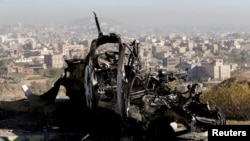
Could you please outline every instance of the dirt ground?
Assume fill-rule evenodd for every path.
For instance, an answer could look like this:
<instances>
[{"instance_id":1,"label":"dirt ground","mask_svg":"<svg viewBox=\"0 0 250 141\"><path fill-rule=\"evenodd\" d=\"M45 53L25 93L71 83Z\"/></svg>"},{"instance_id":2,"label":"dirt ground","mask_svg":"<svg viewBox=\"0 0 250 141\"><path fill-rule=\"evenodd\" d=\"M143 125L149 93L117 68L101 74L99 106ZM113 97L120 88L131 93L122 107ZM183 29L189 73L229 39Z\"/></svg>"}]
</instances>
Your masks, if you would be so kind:
<instances>
[{"instance_id":1,"label":"dirt ground","mask_svg":"<svg viewBox=\"0 0 250 141\"><path fill-rule=\"evenodd\" d=\"M18 135L35 132L44 132L44 126L46 126L48 122L52 122L50 118L29 112L29 104L27 98L24 93L21 87L21 83L5 82L1 81L0 84L0 136L7 136ZM61 87L57 96L57 98L67 99L68 98L65 94L65 90L64 87ZM28 80L32 77L39 77L37 76L28 76L23 79L23 80L25 84L29 86L32 80Z\"/></svg>"},{"instance_id":2,"label":"dirt ground","mask_svg":"<svg viewBox=\"0 0 250 141\"><path fill-rule=\"evenodd\" d=\"M240 121L232 120L228 120L226 121L227 125L250 125L250 121Z\"/></svg>"},{"instance_id":3,"label":"dirt ground","mask_svg":"<svg viewBox=\"0 0 250 141\"><path fill-rule=\"evenodd\" d=\"M58 127L50 127L48 128L48 123L52 123L55 121L48 116L43 115L34 113L29 113L31 112L26 111L25 107L28 103L27 104L28 101L24 99L23 100L19 100L14 102L13 101L9 101L9 103L0 102L0 107L4 108L4 106L9 108L13 106L12 110L19 110L22 112L12 112L8 111L0 110L0 136L11 136L16 135L21 136L19 135L26 134L37 133L47 131L47 129L56 129ZM245 121L227 120L227 125L250 125L250 121ZM12 105L10 106L7 105Z\"/></svg>"},{"instance_id":4,"label":"dirt ground","mask_svg":"<svg viewBox=\"0 0 250 141\"><path fill-rule=\"evenodd\" d=\"M47 131L48 122L49 123L53 123L53 120L45 116L43 116L37 115L33 113L29 113L27 108L28 102L19 84L13 87L16 87L15 91L11 91L13 90L7 88L4 92L3 89L1 94L0 92L0 137L3 136L18 136L23 134L27 134L43 132ZM243 121L227 120L227 125L250 125L250 121ZM58 98L67 98L64 93L62 87L62 89L58 95ZM21 111L19 112L7 112L3 109L7 109L6 108L11 111ZM53 128L56 132L56 127L50 127L51 129ZM29 83L28 80L27 83Z\"/></svg>"}]
</instances>

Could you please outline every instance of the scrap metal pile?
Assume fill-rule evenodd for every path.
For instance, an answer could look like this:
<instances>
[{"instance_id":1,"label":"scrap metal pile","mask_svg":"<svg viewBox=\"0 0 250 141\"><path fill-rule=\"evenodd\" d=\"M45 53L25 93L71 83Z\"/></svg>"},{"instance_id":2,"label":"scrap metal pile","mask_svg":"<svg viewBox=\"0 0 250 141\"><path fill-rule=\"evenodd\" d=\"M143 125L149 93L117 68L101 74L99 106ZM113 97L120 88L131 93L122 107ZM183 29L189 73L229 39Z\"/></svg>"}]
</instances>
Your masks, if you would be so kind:
<instances>
[{"instance_id":1,"label":"scrap metal pile","mask_svg":"<svg viewBox=\"0 0 250 141\"><path fill-rule=\"evenodd\" d=\"M119 35L112 33L105 35L101 32L96 14L95 16L96 22L99 34L98 38L92 40L89 52L85 59L71 59L65 60L68 65L63 76L56 82L66 88L66 95L70 98L68 102L61 105L57 110L56 115L59 122L57 125L61 128L77 127L84 130L86 134L85 140L119 140L122 138L129 138L134 141L141 140L153 141L163 139L174 140L184 134L192 132L203 132L207 130L210 125L221 125L225 124L225 117L218 107L212 107L200 101L199 97L201 93L196 91L199 84L191 84L187 86L187 91L183 92L170 86L171 82L182 80L187 81L187 73L182 73L168 72L160 69L153 73L150 69L146 70L141 68L141 64L139 56L139 43L136 39L130 43L123 43Z\"/></svg>"}]
</instances>

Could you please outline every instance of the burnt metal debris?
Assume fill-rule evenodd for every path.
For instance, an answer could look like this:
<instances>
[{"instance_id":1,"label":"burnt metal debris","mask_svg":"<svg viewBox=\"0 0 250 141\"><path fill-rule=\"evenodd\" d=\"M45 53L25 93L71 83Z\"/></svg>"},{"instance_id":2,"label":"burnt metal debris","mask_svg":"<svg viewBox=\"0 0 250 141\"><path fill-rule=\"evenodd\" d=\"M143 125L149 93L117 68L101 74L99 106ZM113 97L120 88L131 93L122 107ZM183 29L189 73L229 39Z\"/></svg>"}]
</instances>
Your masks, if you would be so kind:
<instances>
[{"instance_id":1,"label":"burnt metal debris","mask_svg":"<svg viewBox=\"0 0 250 141\"><path fill-rule=\"evenodd\" d=\"M168 72L161 69L157 70L156 73L152 73L150 69L146 71L142 69L139 54L139 43L136 39L130 43L124 43L119 35L115 33L111 33L107 35L102 33L97 16L94 12L96 24L98 31L98 38L92 40L87 56L83 59L71 59L65 60L67 64L64 74L55 84L52 90L42 96L44 100L48 99L54 101L58 87L56 86L61 85L66 88L66 95L70 98L67 102L61 103L56 111L57 127L71 129L72 127L84 130L86 134L84 140L121 140L121 138L129 138L135 141L140 140L150 141L164 139L176 140L181 135L192 132L204 132L212 125L225 125L225 117L222 111L217 107L209 107L209 105L201 102L199 96L203 93L197 92L198 84L191 84L187 86L187 91L183 92L170 86L171 82L183 80L186 83L188 75L187 70L181 73L173 72ZM182 130L171 124L176 123L178 126L183 124Z\"/></svg>"}]
</instances>

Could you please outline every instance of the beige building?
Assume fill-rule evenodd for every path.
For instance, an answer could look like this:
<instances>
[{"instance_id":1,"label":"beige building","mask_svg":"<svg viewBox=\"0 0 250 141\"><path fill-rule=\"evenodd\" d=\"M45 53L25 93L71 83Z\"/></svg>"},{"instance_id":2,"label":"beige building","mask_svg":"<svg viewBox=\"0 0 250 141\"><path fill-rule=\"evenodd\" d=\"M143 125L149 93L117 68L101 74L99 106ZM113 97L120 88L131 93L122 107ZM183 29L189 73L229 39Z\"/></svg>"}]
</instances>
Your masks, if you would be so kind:
<instances>
[{"instance_id":1,"label":"beige building","mask_svg":"<svg viewBox=\"0 0 250 141\"><path fill-rule=\"evenodd\" d=\"M146 57L152 57L152 47L147 45L143 45L145 46L140 46L139 51L139 55L141 58Z\"/></svg>"},{"instance_id":2,"label":"beige building","mask_svg":"<svg viewBox=\"0 0 250 141\"><path fill-rule=\"evenodd\" d=\"M171 46L175 48L179 46L180 45L182 41L180 40L175 40L171 42Z\"/></svg>"},{"instance_id":3,"label":"beige building","mask_svg":"<svg viewBox=\"0 0 250 141\"><path fill-rule=\"evenodd\" d=\"M183 53L187 52L187 47L179 47L177 48L176 49L178 53Z\"/></svg>"},{"instance_id":4,"label":"beige building","mask_svg":"<svg viewBox=\"0 0 250 141\"><path fill-rule=\"evenodd\" d=\"M24 66L18 66L14 64L16 63L11 62L11 63L5 66L0 67L0 77L4 76L8 76L12 74L32 74L34 73L33 69L29 68L25 68Z\"/></svg>"},{"instance_id":5,"label":"beige building","mask_svg":"<svg viewBox=\"0 0 250 141\"><path fill-rule=\"evenodd\" d=\"M192 51L194 46L194 41L190 39L189 41L188 39L187 45L188 43L187 47L188 51Z\"/></svg>"},{"instance_id":6,"label":"beige building","mask_svg":"<svg viewBox=\"0 0 250 141\"><path fill-rule=\"evenodd\" d=\"M79 57L83 58L84 54L84 45L76 44L73 45L69 44L63 44L61 45L62 55L66 55L68 59L69 58L77 58L75 57L81 58Z\"/></svg>"},{"instance_id":7,"label":"beige building","mask_svg":"<svg viewBox=\"0 0 250 141\"><path fill-rule=\"evenodd\" d=\"M165 54L164 53L172 52L172 48L167 46L152 46L152 55L157 58L162 58L163 59Z\"/></svg>"},{"instance_id":8,"label":"beige building","mask_svg":"<svg viewBox=\"0 0 250 141\"><path fill-rule=\"evenodd\" d=\"M144 46L140 46L139 49L139 55L141 62L142 60L143 66L144 67L148 67L149 66L148 62L149 63L150 60L151 62L152 54L152 47L148 45L142 45Z\"/></svg>"},{"instance_id":9,"label":"beige building","mask_svg":"<svg viewBox=\"0 0 250 141\"><path fill-rule=\"evenodd\" d=\"M169 58L164 58L163 61L163 66L169 68L173 68L177 66L180 62L181 58L179 57L167 57Z\"/></svg>"},{"instance_id":10,"label":"beige building","mask_svg":"<svg viewBox=\"0 0 250 141\"><path fill-rule=\"evenodd\" d=\"M211 57L212 55L211 50L207 49L206 50L202 50L202 55L204 58L207 57Z\"/></svg>"},{"instance_id":11,"label":"beige building","mask_svg":"<svg viewBox=\"0 0 250 141\"><path fill-rule=\"evenodd\" d=\"M231 67L232 66L223 64L223 60L221 59L214 59L212 62L204 64L202 64L202 67L204 67L204 72L205 70L206 74L207 77L212 79L213 80L221 80L219 81L227 79L231 77Z\"/></svg>"},{"instance_id":12,"label":"beige building","mask_svg":"<svg viewBox=\"0 0 250 141\"><path fill-rule=\"evenodd\" d=\"M6 66L0 67L0 74L3 75L8 75L14 73L23 73L24 71L24 67L17 66L12 62Z\"/></svg>"},{"instance_id":13,"label":"beige building","mask_svg":"<svg viewBox=\"0 0 250 141\"><path fill-rule=\"evenodd\" d=\"M40 55L42 55L53 54L53 50L49 50L49 49L45 47L41 50L40 51Z\"/></svg>"}]
</instances>

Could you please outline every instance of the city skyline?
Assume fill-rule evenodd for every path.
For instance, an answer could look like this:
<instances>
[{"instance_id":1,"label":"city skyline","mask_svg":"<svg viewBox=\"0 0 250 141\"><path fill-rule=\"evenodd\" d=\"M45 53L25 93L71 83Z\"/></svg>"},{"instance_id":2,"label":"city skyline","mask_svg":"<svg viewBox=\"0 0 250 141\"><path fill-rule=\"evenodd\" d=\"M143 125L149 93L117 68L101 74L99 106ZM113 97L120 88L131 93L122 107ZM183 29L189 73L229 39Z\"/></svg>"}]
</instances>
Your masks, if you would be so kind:
<instances>
[{"instance_id":1,"label":"city skyline","mask_svg":"<svg viewBox=\"0 0 250 141\"><path fill-rule=\"evenodd\" d=\"M146 25L152 26L172 24L181 25L250 25L250 19L248 19L250 2L245 0L177 0L173 1L169 0L134 0L130 2L123 0L117 1L113 0L51 0L0 0L0 6L1 10L0 17L1 17L0 24L7 24L26 23L30 24L39 23L66 23L86 17L93 17L92 11L95 11L99 17L104 18L111 19L131 25Z\"/></svg>"}]
</instances>

